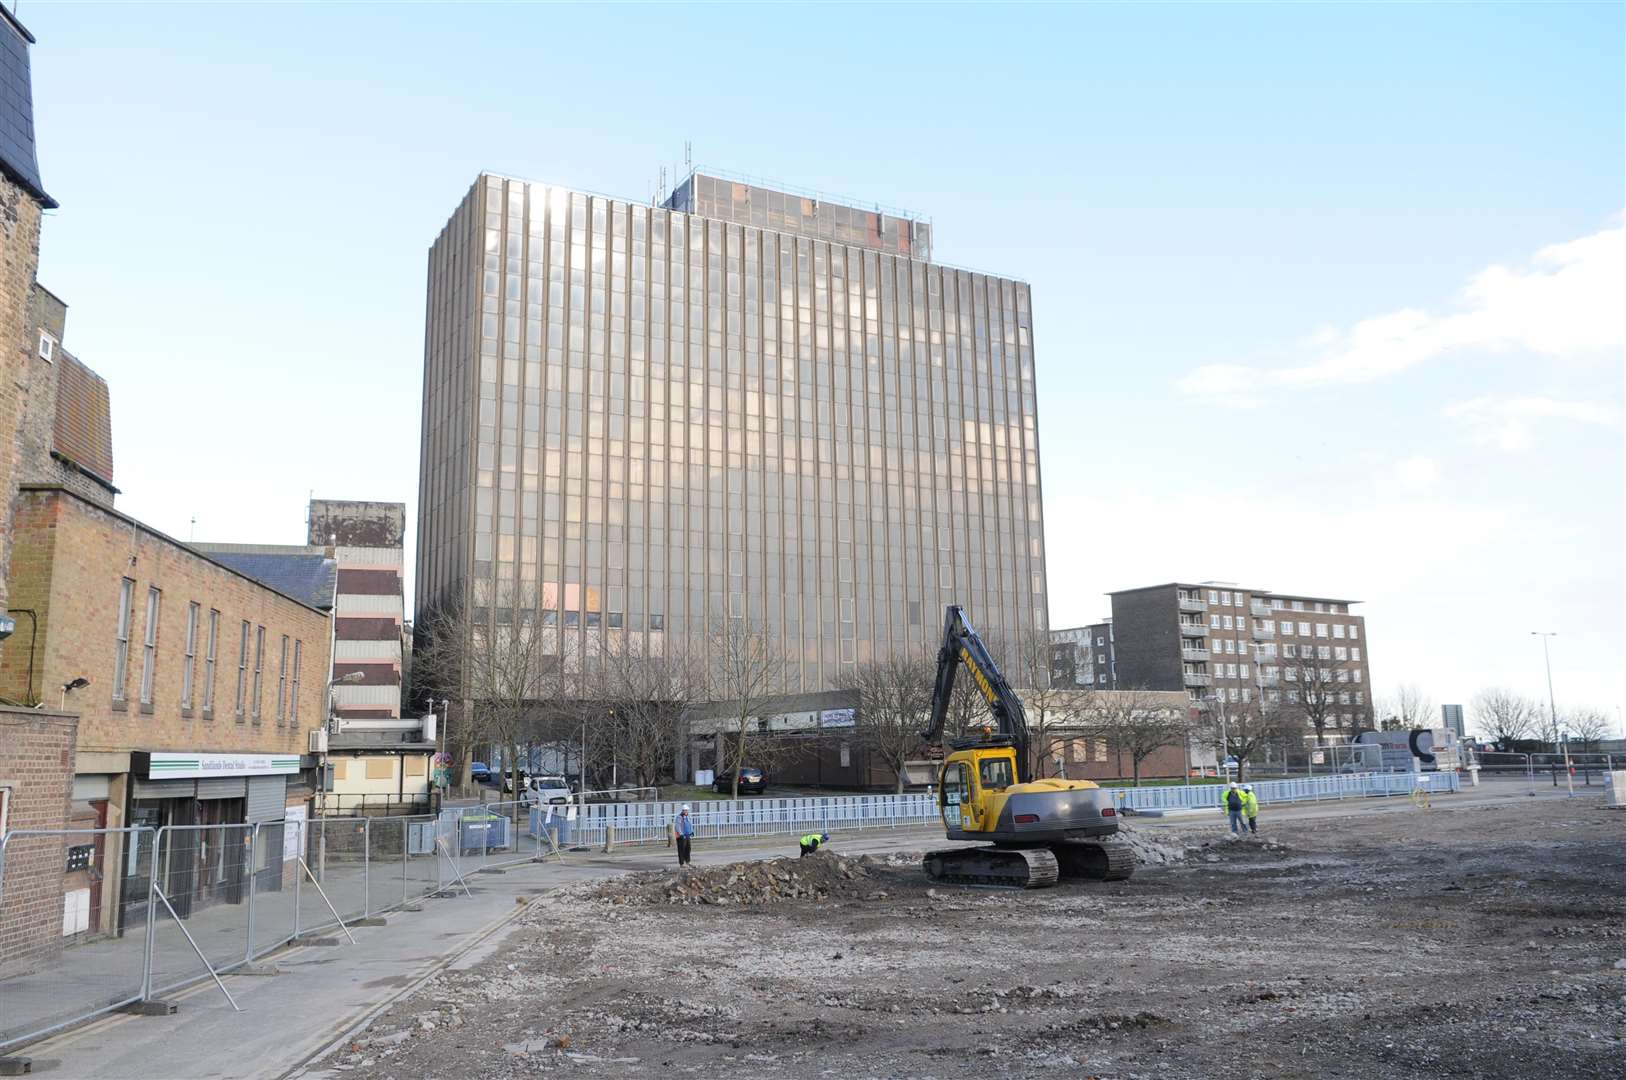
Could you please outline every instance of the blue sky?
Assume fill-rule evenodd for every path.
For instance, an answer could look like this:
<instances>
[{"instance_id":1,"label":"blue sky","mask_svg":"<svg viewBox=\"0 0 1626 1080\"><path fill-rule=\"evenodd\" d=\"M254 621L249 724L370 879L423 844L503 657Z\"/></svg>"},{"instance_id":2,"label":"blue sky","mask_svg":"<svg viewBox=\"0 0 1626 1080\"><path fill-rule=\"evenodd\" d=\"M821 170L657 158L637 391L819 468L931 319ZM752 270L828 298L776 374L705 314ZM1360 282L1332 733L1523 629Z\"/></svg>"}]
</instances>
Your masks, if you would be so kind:
<instances>
[{"instance_id":1,"label":"blue sky","mask_svg":"<svg viewBox=\"0 0 1626 1080\"><path fill-rule=\"evenodd\" d=\"M1622 208L1626 206L1626 26L1620 4L1455 6L699 7L68 5L29 2L41 175L62 206L46 224L40 278L71 304L66 346L111 380L120 507L176 535L218 540L299 541L307 495L415 500L425 251L481 168L639 199L693 142L695 161L931 214L938 258L1033 282L1049 546L1051 625L1073 625L1107 613L1105 591L1166 580L1215 578L1364 599L1378 690L1415 680L1439 701L1464 701L1490 683L1545 693L1536 629L1554 630L1558 705L1626 705L1626 626Z\"/></svg>"}]
</instances>

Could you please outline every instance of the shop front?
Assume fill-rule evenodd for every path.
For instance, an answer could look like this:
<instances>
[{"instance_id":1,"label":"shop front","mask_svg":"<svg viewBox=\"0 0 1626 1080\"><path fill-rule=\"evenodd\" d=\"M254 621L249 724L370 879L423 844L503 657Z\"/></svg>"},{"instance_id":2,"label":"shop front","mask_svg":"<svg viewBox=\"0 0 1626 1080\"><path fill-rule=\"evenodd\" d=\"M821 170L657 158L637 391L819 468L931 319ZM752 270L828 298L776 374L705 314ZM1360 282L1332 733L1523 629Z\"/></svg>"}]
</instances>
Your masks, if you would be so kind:
<instances>
[{"instance_id":1,"label":"shop front","mask_svg":"<svg viewBox=\"0 0 1626 1080\"><path fill-rule=\"evenodd\" d=\"M121 927L142 921L152 877L155 872L166 896L183 919L199 906L242 903L249 873L262 874L256 887L281 888L281 845L262 842L251 852L255 824L283 819L289 779L299 777L301 760L297 754L241 754L166 752L132 752L128 824L165 832L156 850L146 844L128 850Z\"/></svg>"}]
</instances>

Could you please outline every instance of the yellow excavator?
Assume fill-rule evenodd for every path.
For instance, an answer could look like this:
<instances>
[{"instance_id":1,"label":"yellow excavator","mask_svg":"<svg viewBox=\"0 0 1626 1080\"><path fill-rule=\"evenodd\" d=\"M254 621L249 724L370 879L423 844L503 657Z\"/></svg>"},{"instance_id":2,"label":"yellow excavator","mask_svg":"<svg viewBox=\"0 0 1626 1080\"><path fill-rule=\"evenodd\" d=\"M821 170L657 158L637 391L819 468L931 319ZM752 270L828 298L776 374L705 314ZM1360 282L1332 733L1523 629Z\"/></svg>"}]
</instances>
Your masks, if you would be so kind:
<instances>
[{"instance_id":1,"label":"yellow excavator","mask_svg":"<svg viewBox=\"0 0 1626 1080\"><path fill-rule=\"evenodd\" d=\"M939 776L939 807L949 840L987 840L990 845L930 851L924 857L924 871L933 881L986 887L1039 888L1055 885L1059 879L1118 880L1130 878L1136 862L1131 847L1116 838L1118 817L1109 794L1088 780L1033 779L1028 729L1023 708L959 605L947 609L933 696L930 729L922 734L927 743L937 743L942 734L958 669L963 665L992 712L995 723L981 733L949 740Z\"/></svg>"}]
</instances>

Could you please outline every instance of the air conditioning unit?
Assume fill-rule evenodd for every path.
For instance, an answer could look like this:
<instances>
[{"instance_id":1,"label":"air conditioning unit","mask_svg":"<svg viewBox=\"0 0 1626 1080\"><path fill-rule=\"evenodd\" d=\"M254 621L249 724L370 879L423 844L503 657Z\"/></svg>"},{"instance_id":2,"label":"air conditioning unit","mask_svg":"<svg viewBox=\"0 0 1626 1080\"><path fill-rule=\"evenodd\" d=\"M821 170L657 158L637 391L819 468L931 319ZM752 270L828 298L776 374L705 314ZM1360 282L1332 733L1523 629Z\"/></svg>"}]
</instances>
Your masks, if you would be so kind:
<instances>
[{"instance_id":1,"label":"air conditioning unit","mask_svg":"<svg viewBox=\"0 0 1626 1080\"><path fill-rule=\"evenodd\" d=\"M309 754L325 754L328 750L328 731L324 728L318 728L309 732Z\"/></svg>"}]
</instances>

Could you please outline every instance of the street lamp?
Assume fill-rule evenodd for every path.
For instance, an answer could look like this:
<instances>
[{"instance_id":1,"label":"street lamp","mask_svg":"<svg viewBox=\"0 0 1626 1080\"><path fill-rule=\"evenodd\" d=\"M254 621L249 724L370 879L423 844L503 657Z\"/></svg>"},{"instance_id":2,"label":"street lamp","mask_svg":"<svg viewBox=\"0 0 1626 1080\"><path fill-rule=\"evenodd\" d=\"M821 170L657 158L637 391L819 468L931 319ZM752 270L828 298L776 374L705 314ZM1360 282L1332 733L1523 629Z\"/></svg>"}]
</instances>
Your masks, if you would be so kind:
<instances>
[{"instance_id":1,"label":"street lamp","mask_svg":"<svg viewBox=\"0 0 1626 1080\"><path fill-rule=\"evenodd\" d=\"M76 690L81 689L90 685L90 679L86 677L76 677L76 678L62 685L61 707L65 712L66 704L66 699L69 692Z\"/></svg>"},{"instance_id":2,"label":"street lamp","mask_svg":"<svg viewBox=\"0 0 1626 1080\"><path fill-rule=\"evenodd\" d=\"M1549 692L1549 702L1551 730L1557 739L1559 733L1552 679L1549 644L1549 638L1557 636L1557 632L1545 632L1531 631L1532 636L1539 636L1542 640ZM1567 783L1569 797L1574 797L1573 783L1567 735L1563 740L1563 749Z\"/></svg>"},{"instance_id":3,"label":"street lamp","mask_svg":"<svg viewBox=\"0 0 1626 1080\"><path fill-rule=\"evenodd\" d=\"M329 680L326 691L327 707L327 720L330 731L335 731L337 718L334 714L336 709L334 689L340 685L350 685L362 682L365 677L365 673L359 670Z\"/></svg>"}]
</instances>

